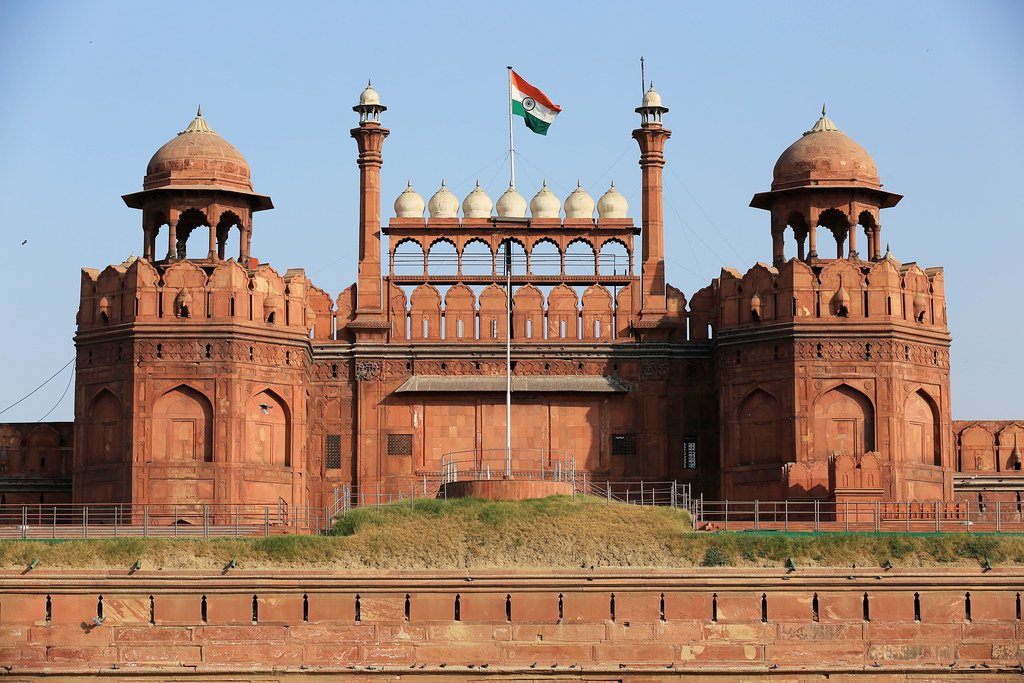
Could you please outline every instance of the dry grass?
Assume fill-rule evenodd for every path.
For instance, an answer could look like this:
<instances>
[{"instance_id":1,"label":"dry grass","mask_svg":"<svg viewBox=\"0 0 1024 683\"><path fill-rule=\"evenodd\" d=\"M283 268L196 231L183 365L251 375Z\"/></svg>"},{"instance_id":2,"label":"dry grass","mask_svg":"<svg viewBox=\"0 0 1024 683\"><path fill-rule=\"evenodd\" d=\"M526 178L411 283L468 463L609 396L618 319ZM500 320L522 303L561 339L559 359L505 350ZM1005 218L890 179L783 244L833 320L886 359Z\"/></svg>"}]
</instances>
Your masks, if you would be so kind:
<instances>
[{"instance_id":1,"label":"dry grass","mask_svg":"<svg viewBox=\"0 0 1024 683\"><path fill-rule=\"evenodd\" d=\"M678 568L703 566L780 567L791 557L799 566L880 566L889 558L899 567L950 566L977 566L988 557L995 565L1024 565L1024 536L1005 534L872 534L692 533L686 511L604 503L595 499L552 498L518 502L498 502L475 499L436 501L358 509L339 519L333 537L286 536L237 540L122 539L56 542L0 541L0 568L23 568L36 558L44 568L125 569L141 558L144 569L189 569L218 570L236 557L239 569L387 570L618 567Z\"/></svg>"}]
</instances>

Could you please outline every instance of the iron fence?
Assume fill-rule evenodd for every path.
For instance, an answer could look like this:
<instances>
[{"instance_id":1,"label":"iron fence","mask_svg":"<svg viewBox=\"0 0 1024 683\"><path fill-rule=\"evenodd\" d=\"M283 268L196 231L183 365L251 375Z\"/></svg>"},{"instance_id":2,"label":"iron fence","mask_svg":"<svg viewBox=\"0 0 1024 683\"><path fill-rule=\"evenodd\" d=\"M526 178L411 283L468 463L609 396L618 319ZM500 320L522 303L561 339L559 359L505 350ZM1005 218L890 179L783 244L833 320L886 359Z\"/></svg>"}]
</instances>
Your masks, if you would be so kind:
<instances>
[{"instance_id":1,"label":"iron fence","mask_svg":"<svg viewBox=\"0 0 1024 683\"><path fill-rule=\"evenodd\" d=\"M321 533L331 530L336 517L355 508L399 504L414 504L418 500L443 498L445 477L438 471L417 477L359 486L345 484L335 488L331 502L324 506L293 507L281 502L275 505L219 504L140 505L134 504L8 504L0 505L0 539L89 539L135 537L164 538L219 538ZM689 483L594 480L587 474L560 467L550 468L545 464L543 476L573 483L573 495L587 495L606 502L692 508ZM540 467L515 471L518 477L541 477ZM463 474L478 474L462 469Z\"/></svg>"},{"instance_id":2,"label":"iron fence","mask_svg":"<svg viewBox=\"0 0 1024 683\"><path fill-rule=\"evenodd\" d=\"M139 505L127 504L93 505L70 504L0 505L0 538L41 539L86 539L127 537L195 538L262 536L321 532L330 525L331 513L328 507L290 507L282 503L274 505L187 504L177 505Z\"/></svg>"},{"instance_id":3,"label":"iron fence","mask_svg":"<svg viewBox=\"0 0 1024 683\"><path fill-rule=\"evenodd\" d=\"M714 531L772 530L791 531L928 532L1024 532L1024 504L1015 502L924 501L831 501L823 499L774 501L708 501L701 498L692 500L690 506L695 530Z\"/></svg>"}]
</instances>

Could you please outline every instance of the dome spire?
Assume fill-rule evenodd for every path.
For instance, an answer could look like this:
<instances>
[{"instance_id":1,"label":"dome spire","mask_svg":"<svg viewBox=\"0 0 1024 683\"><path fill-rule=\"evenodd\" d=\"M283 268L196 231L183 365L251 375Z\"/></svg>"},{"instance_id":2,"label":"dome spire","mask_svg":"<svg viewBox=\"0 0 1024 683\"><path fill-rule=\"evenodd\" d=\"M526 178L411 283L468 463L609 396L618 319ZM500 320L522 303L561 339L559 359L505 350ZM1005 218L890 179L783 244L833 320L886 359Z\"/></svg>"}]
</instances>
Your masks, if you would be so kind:
<instances>
[{"instance_id":1,"label":"dome spire","mask_svg":"<svg viewBox=\"0 0 1024 683\"><path fill-rule=\"evenodd\" d=\"M196 116L191 123L187 126L185 130L181 131L178 135L182 135L186 133L204 133L217 134L209 126L203 117L200 104L197 110Z\"/></svg>"},{"instance_id":2,"label":"dome spire","mask_svg":"<svg viewBox=\"0 0 1024 683\"><path fill-rule=\"evenodd\" d=\"M804 136L814 133L823 132L841 132L833 122L826 114L826 107L823 102L821 116L819 119L811 129L803 133Z\"/></svg>"}]
</instances>

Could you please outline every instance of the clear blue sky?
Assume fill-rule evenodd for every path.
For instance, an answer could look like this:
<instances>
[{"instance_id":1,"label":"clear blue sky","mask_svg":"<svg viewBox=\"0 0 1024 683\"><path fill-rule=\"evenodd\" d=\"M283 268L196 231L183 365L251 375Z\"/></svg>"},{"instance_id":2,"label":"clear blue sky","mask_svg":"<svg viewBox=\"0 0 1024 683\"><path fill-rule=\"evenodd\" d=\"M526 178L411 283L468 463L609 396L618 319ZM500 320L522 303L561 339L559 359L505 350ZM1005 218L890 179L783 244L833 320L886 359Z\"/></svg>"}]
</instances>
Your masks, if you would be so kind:
<instances>
[{"instance_id":1,"label":"clear blue sky","mask_svg":"<svg viewBox=\"0 0 1024 683\"><path fill-rule=\"evenodd\" d=\"M547 138L517 131L519 189L528 199L545 179L563 197L580 181L596 199L613 179L635 210L639 196L638 150L629 133L638 121L640 55L670 111L666 197L668 280L689 296L728 266L742 270L771 257L768 214L746 206L754 193L768 189L775 158L815 121L824 100L835 123L873 154L887 189L907 195L898 207L882 212L883 237L899 260L945 267L953 351L953 410L955 419L1024 419L1021 206L1024 183L1024 2L555 2L538 5L476 2L52 2L5 0L0 9L0 410L20 398L71 359L81 267L104 268L142 250L141 213L125 207L119 195L139 190L150 154L186 126L201 103L207 121L250 160L256 191L272 195L277 209L256 215L252 252L280 270L302 266L318 285L336 294L355 279L356 173L352 107L369 77L388 107L383 188L385 218L408 178L426 199L444 179L461 200L478 177L495 200L507 184L506 64L511 64L564 108ZM0 420L36 421L59 401L71 368ZM71 391L47 419L71 419Z\"/></svg>"}]
</instances>

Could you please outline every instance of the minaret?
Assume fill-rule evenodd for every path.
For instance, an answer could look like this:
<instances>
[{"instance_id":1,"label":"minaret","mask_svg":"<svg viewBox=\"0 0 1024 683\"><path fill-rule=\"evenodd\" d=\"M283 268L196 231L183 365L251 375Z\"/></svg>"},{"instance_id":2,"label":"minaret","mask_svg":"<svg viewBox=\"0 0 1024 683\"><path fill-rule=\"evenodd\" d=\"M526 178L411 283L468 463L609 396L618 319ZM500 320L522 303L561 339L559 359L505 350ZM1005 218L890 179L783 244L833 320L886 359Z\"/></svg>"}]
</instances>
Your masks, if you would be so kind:
<instances>
[{"instance_id":1,"label":"minaret","mask_svg":"<svg viewBox=\"0 0 1024 683\"><path fill-rule=\"evenodd\" d=\"M664 146L672 131L662 127L662 115L669 110L662 105L661 98L652 85L644 95L641 106L635 110L642 117L642 126L631 133L640 146L641 156L639 162L642 174L642 228L641 307L639 327L658 327L667 313L665 286L663 191Z\"/></svg>"},{"instance_id":2,"label":"minaret","mask_svg":"<svg viewBox=\"0 0 1024 683\"><path fill-rule=\"evenodd\" d=\"M380 125L380 114L388 108L380 103L379 96L369 82L353 110L359 114L359 126L350 131L359 148L358 164L360 171L359 250L356 311L355 319L347 326L356 333L357 341L384 341L389 325L384 314L382 299L380 240L381 221L380 210L380 169L382 165L382 142L391 132Z\"/></svg>"}]
</instances>

